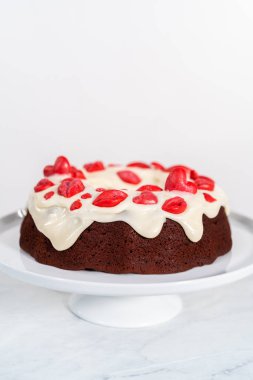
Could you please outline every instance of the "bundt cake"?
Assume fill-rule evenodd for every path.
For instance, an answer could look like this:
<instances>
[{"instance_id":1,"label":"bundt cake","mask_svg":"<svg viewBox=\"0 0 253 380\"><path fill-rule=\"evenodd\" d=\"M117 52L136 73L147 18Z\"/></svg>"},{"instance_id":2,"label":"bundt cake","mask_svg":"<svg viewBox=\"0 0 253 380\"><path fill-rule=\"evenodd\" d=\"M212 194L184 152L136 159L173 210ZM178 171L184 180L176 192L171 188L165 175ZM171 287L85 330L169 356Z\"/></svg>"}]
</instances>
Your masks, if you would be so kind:
<instances>
[{"instance_id":1,"label":"bundt cake","mask_svg":"<svg viewBox=\"0 0 253 380\"><path fill-rule=\"evenodd\" d=\"M232 245L230 228L227 216L228 210L227 199L221 188L210 178L200 175L196 171L181 165L166 167L155 161L150 164L140 162L133 162L125 166L110 164L106 166L100 161L83 165L82 169L78 169L70 164L67 158L59 156L53 165L47 165L44 169L44 178L37 183L28 201L28 211L21 227L20 246L40 263L71 270L92 270L113 273L164 274L180 272L199 266L210 264L218 257L228 252Z\"/></svg>"}]
</instances>

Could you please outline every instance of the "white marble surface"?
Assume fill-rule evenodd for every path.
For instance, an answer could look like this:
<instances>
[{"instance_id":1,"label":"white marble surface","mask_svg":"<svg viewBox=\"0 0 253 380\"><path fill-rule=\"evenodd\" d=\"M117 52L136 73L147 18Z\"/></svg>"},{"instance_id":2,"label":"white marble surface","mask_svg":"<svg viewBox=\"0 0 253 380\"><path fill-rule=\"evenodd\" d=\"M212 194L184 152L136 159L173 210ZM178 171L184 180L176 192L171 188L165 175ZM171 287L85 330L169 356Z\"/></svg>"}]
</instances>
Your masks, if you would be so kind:
<instances>
[{"instance_id":1,"label":"white marble surface","mask_svg":"<svg viewBox=\"0 0 253 380\"><path fill-rule=\"evenodd\" d=\"M32 380L57 379L86 380L161 380L165 379L180 380L218 380L235 379L246 380L253 378L253 277L234 284L209 291L203 291L183 296L184 310L177 318L170 322L156 327L130 330L106 328L93 325L80 320L70 313L66 307L66 303L68 295L24 284L1 274L0 279L0 380Z\"/></svg>"}]
</instances>

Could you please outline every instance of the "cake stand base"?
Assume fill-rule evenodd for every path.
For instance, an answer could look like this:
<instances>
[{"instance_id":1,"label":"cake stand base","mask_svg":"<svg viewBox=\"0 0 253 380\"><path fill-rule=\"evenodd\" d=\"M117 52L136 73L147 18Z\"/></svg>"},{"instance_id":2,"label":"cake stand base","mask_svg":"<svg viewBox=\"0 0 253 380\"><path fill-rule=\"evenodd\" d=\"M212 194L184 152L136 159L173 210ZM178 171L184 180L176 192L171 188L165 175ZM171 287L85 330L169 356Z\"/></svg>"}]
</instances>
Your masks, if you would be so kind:
<instances>
[{"instance_id":1,"label":"cake stand base","mask_svg":"<svg viewBox=\"0 0 253 380\"><path fill-rule=\"evenodd\" d=\"M73 314L84 320L100 325L121 328L134 328L150 326L169 321L181 312L182 308L182 302L179 296L174 295L150 296L138 296L134 297L122 296L94 296L74 294L70 296L68 304L69 308Z\"/></svg>"}]
</instances>

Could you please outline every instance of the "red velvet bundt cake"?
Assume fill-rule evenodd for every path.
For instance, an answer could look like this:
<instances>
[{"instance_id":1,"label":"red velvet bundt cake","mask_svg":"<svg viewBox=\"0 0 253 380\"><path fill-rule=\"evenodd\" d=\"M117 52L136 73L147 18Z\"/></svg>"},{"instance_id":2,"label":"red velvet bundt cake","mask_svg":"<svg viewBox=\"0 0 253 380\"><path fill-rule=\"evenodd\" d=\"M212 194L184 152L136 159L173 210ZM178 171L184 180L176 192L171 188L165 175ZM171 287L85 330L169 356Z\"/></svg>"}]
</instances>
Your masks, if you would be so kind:
<instances>
[{"instance_id":1,"label":"red velvet bundt cake","mask_svg":"<svg viewBox=\"0 0 253 380\"><path fill-rule=\"evenodd\" d=\"M105 166L101 161L84 165L83 169L76 169L64 156L57 158L54 164L44 167L44 178L35 186L28 203L28 212L21 226L20 247L41 263L65 269L76 270L86 269L114 273L160 274L181 272L199 266L212 263L216 258L228 252L232 245L230 228L227 216L228 208L225 194L210 178L200 175L196 171L181 165L166 168L155 161L149 165L141 162L133 162L126 166L112 165Z\"/></svg>"}]
</instances>

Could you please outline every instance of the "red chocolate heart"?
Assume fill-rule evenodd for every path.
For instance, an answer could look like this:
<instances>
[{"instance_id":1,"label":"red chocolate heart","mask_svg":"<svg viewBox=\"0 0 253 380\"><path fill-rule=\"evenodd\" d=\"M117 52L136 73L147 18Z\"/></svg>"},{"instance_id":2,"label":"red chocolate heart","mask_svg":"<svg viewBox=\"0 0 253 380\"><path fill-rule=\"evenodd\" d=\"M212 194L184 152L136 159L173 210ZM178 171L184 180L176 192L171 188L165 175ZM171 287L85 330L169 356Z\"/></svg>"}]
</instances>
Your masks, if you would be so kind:
<instances>
[{"instance_id":1,"label":"red chocolate heart","mask_svg":"<svg viewBox=\"0 0 253 380\"><path fill-rule=\"evenodd\" d=\"M132 162L128 164L127 167L136 167L146 169L151 167L147 164L143 162Z\"/></svg>"},{"instance_id":2,"label":"red chocolate heart","mask_svg":"<svg viewBox=\"0 0 253 380\"><path fill-rule=\"evenodd\" d=\"M161 163L157 162L153 162L152 161L151 166L155 169L163 171L166 171L166 169Z\"/></svg>"},{"instance_id":3,"label":"red chocolate heart","mask_svg":"<svg viewBox=\"0 0 253 380\"><path fill-rule=\"evenodd\" d=\"M86 193L82 195L81 196L82 199L87 199L92 197L93 196L89 193Z\"/></svg>"},{"instance_id":4,"label":"red chocolate heart","mask_svg":"<svg viewBox=\"0 0 253 380\"><path fill-rule=\"evenodd\" d=\"M50 176L54 174L69 174L70 172L71 167L69 162L67 158L63 156L59 156L56 160L54 164L55 165L49 165L45 166L44 171L44 175L46 176Z\"/></svg>"},{"instance_id":5,"label":"red chocolate heart","mask_svg":"<svg viewBox=\"0 0 253 380\"><path fill-rule=\"evenodd\" d=\"M142 204L147 205L156 204L158 203L158 199L155 194L154 194L150 191L143 191L140 195L136 196L133 198L133 202L137 204Z\"/></svg>"},{"instance_id":6,"label":"red chocolate heart","mask_svg":"<svg viewBox=\"0 0 253 380\"><path fill-rule=\"evenodd\" d=\"M211 203L216 201L216 199L209 194L207 193L203 193L203 195L206 201Z\"/></svg>"},{"instance_id":7,"label":"red chocolate heart","mask_svg":"<svg viewBox=\"0 0 253 380\"><path fill-rule=\"evenodd\" d=\"M79 199L75 201L71 204L70 209L72 211L76 210L82 207L82 204L80 200Z\"/></svg>"},{"instance_id":8,"label":"red chocolate heart","mask_svg":"<svg viewBox=\"0 0 253 380\"><path fill-rule=\"evenodd\" d=\"M86 177L85 177L83 172L82 171L77 169L76 167L72 166L71 165L70 172L72 177L75 178L86 179Z\"/></svg>"},{"instance_id":9,"label":"red chocolate heart","mask_svg":"<svg viewBox=\"0 0 253 380\"><path fill-rule=\"evenodd\" d=\"M104 165L102 161L95 161L97 162L89 163L85 164L84 167L87 170L85 171L91 172L103 170L105 169Z\"/></svg>"},{"instance_id":10,"label":"red chocolate heart","mask_svg":"<svg viewBox=\"0 0 253 380\"><path fill-rule=\"evenodd\" d=\"M163 189L158 186L150 184L151 185L144 185L137 189L137 191L146 191L144 190L153 191L163 191L161 190Z\"/></svg>"},{"instance_id":11,"label":"red chocolate heart","mask_svg":"<svg viewBox=\"0 0 253 380\"><path fill-rule=\"evenodd\" d=\"M105 191L98 195L98 197L93 201L93 205L97 206L98 207L113 207L117 205L126 199L128 195L124 192L119 190L105 190Z\"/></svg>"},{"instance_id":12,"label":"red chocolate heart","mask_svg":"<svg viewBox=\"0 0 253 380\"><path fill-rule=\"evenodd\" d=\"M133 172L129 170L121 170L123 171L118 171L117 174L120 178L123 181L130 184L139 184L141 181L140 177L136 174Z\"/></svg>"},{"instance_id":13,"label":"red chocolate heart","mask_svg":"<svg viewBox=\"0 0 253 380\"><path fill-rule=\"evenodd\" d=\"M187 181L187 178L185 169L181 168L176 168L172 170L172 171L169 175L166 181L165 186L165 190L173 191L174 190L188 192L195 194L197 192L197 188L196 184L190 181Z\"/></svg>"},{"instance_id":14,"label":"red chocolate heart","mask_svg":"<svg viewBox=\"0 0 253 380\"><path fill-rule=\"evenodd\" d=\"M51 181L45 178L41 180L40 180L34 188L34 189L35 192L39 192L45 190L50 187L55 185L54 184L52 181Z\"/></svg>"},{"instance_id":15,"label":"red chocolate heart","mask_svg":"<svg viewBox=\"0 0 253 380\"><path fill-rule=\"evenodd\" d=\"M54 194L54 191L49 191L51 192L47 192L44 196L45 199L47 200L51 198Z\"/></svg>"},{"instance_id":16,"label":"red chocolate heart","mask_svg":"<svg viewBox=\"0 0 253 380\"><path fill-rule=\"evenodd\" d=\"M198 189L205 190L213 191L214 190L215 182L210 178L203 176L198 176L198 177L195 181L195 183Z\"/></svg>"},{"instance_id":17,"label":"red chocolate heart","mask_svg":"<svg viewBox=\"0 0 253 380\"><path fill-rule=\"evenodd\" d=\"M68 174L70 171L70 164L67 158L63 156L59 156L56 160L54 164L54 172L57 174Z\"/></svg>"},{"instance_id":18,"label":"red chocolate heart","mask_svg":"<svg viewBox=\"0 0 253 380\"><path fill-rule=\"evenodd\" d=\"M165 201L163 205L162 204L162 209L167 212L175 214L179 214L183 212L184 212L187 207L187 203L186 202L183 198L179 197L174 197Z\"/></svg>"},{"instance_id":19,"label":"red chocolate heart","mask_svg":"<svg viewBox=\"0 0 253 380\"><path fill-rule=\"evenodd\" d=\"M80 179L76 178L65 178L61 183L58 188L58 194L67 198L69 198L81 192L85 189L85 187Z\"/></svg>"}]
</instances>

